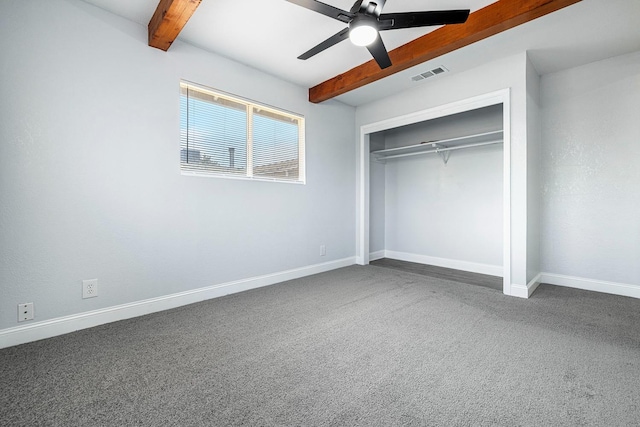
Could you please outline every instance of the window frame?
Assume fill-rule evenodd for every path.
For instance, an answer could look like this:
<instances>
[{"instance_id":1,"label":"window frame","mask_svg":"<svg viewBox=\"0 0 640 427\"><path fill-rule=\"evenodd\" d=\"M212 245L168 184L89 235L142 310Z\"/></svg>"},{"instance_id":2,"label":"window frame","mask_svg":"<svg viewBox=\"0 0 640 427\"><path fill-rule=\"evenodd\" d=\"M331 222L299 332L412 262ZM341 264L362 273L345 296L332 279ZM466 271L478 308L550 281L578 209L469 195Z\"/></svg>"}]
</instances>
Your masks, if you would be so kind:
<instances>
[{"instance_id":1,"label":"window frame","mask_svg":"<svg viewBox=\"0 0 640 427\"><path fill-rule=\"evenodd\" d=\"M186 88L198 91L214 97L221 98L244 105L246 113L246 170L244 174L235 174L222 172L185 170L182 166L182 155L179 164L181 175L203 177L283 183L306 185L306 152L305 148L306 142L305 119L303 115L269 105L258 102L199 84L184 80L180 80L180 97L182 97L181 89ZM253 122L254 110L265 111L288 118L297 123L298 133L298 176L297 180L254 176L253 163L254 140L253 135ZM179 151L182 151L182 136L179 137ZM183 112L180 104L180 116ZM178 134L182 135L182 128ZM187 148L187 156L189 155Z\"/></svg>"}]
</instances>

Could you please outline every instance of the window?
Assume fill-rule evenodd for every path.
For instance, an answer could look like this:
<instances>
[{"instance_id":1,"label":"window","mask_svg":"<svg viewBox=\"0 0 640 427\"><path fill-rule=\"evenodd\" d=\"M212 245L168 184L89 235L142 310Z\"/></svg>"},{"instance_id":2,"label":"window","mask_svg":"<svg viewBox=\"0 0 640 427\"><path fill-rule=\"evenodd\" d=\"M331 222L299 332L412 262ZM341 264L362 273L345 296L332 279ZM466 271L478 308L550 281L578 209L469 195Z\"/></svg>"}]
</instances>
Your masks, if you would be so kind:
<instances>
[{"instance_id":1,"label":"window","mask_svg":"<svg viewBox=\"0 0 640 427\"><path fill-rule=\"evenodd\" d=\"M221 176L304 183L305 178L304 163L304 117L248 101L198 86L182 82L180 100L180 166L183 174Z\"/></svg>"}]
</instances>

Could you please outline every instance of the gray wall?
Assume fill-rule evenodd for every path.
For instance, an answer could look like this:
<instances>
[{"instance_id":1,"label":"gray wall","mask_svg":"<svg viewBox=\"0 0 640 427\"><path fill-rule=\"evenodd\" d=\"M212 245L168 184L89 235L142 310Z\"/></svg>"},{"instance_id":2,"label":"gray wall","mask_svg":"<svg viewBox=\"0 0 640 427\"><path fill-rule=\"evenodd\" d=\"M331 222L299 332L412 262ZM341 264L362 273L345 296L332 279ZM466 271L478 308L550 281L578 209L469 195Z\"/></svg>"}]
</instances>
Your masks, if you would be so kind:
<instances>
[{"instance_id":1,"label":"gray wall","mask_svg":"<svg viewBox=\"0 0 640 427\"><path fill-rule=\"evenodd\" d=\"M446 165L439 156L432 154L387 160L385 170L385 214L384 233L387 250L412 254L485 264L501 267L503 262L503 210L502 193L503 153L501 144L450 152L450 160ZM502 129L502 105L497 105L398 128L384 132L386 148L414 145L424 141L440 140ZM372 182L371 195L376 192L374 175L376 171L373 165L371 171ZM371 235L378 235L372 220ZM373 218L374 206L373 202L370 207Z\"/></svg>"},{"instance_id":2,"label":"gray wall","mask_svg":"<svg viewBox=\"0 0 640 427\"><path fill-rule=\"evenodd\" d=\"M540 258L540 237L541 231L540 227L541 193L540 171L541 141L540 86L540 78L531 61L527 58L527 176L527 283L531 282L541 271Z\"/></svg>"},{"instance_id":3,"label":"gray wall","mask_svg":"<svg viewBox=\"0 0 640 427\"><path fill-rule=\"evenodd\" d=\"M541 79L543 139L542 172L543 196L542 225L542 269L546 272L635 285L640 285L640 51L545 76Z\"/></svg>"},{"instance_id":4,"label":"gray wall","mask_svg":"<svg viewBox=\"0 0 640 427\"><path fill-rule=\"evenodd\" d=\"M0 224L0 329L16 326L16 305L20 302L35 302L36 320L43 320L354 256L355 208L354 109L334 101L315 106L307 102L307 90L178 41L167 53L147 46L146 27L116 17L77 0L3 1L0 5L0 50L2 77L0 85ZM306 121L307 185L181 176L179 169L179 82L181 78L305 115ZM81 279L99 278L99 298L81 300ZM319 257L320 244L327 246L327 256Z\"/></svg>"},{"instance_id":5,"label":"gray wall","mask_svg":"<svg viewBox=\"0 0 640 427\"><path fill-rule=\"evenodd\" d=\"M371 254L386 249L385 236L385 221L386 187L385 183L386 177L386 169L385 164L374 160L375 156L373 154L370 163L370 240L369 245ZM380 150L385 148L385 135L383 131L370 135L370 151Z\"/></svg>"}]
</instances>

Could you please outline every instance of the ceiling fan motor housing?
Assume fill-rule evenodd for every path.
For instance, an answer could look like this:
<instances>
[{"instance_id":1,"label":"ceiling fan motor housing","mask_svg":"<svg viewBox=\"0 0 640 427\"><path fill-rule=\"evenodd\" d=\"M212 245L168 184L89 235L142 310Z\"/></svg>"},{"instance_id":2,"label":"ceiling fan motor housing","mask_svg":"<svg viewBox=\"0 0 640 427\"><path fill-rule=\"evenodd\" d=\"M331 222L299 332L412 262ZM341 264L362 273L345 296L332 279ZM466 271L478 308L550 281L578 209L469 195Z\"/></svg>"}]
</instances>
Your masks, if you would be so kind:
<instances>
[{"instance_id":1,"label":"ceiling fan motor housing","mask_svg":"<svg viewBox=\"0 0 640 427\"><path fill-rule=\"evenodd\" d=\"M365 0L361 3L359 12L364 14L373 16L377 18L379 17L385 4L385 0L374 0L376 1L369 0Z\"/></svg>"},{"instance_id":2,"label":"ceiling fan motor housing","mask_svg":"<svg viewBox=\"0 0 640 427\"><path fill-rule=\"evenodd\" d=\"M368 15L357 15L349 24L349 29L352 30L357 27L364 26L374 27L377 31L379 21L375 17Z\"/></svg>"}]
</instances>

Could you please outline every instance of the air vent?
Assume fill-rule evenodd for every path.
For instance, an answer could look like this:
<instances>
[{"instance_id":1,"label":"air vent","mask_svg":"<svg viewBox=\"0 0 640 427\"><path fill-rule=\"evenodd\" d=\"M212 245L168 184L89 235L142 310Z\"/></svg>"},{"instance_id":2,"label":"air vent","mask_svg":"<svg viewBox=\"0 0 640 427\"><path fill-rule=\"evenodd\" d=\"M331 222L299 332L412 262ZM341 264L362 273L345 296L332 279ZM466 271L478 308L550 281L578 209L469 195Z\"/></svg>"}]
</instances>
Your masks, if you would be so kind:
<instances>
[{"instance_id":1,"label":"air vent","mask_svg":"<svg viewBox=\"0 0 640 427\"><path fill-rule=\"evenodd\" d=\"M431 77L444 73L448 71L444 66L440 66L438 67L433 69L416 75L411 77L411 80L415 82Z\"/></svg>"}]
</instances>

